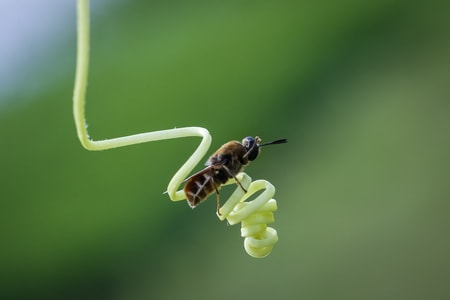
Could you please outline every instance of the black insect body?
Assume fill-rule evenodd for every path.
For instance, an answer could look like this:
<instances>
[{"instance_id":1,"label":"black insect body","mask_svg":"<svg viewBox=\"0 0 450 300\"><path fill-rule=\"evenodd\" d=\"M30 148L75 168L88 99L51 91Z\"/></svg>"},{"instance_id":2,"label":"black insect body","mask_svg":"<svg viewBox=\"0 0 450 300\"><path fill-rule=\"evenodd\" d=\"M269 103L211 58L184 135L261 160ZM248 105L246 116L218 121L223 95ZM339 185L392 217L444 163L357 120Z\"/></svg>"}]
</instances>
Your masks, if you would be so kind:
<instances>
[{"instance_id":1,"label":"black insect body","mask_svg":"<svg viewBox=\"0 0 450 300\"><path fill-rule=\"evenodd\" d=\"M236 183L246 192L245 188L240 183L236 176L251 161L256 159L260 151L260 147L268 145L286 143L288 139L282 139L263 144L260 144L261 140L259 137L246 137L241 142L235 141L231 141L221 146L206 162L206 168L194 174L185 180L186 182L184 190L189 205L193 208L205 200L208 196L214 192L217 194L217 212L220 208L220 199L219 188L230 179L235 179Z\"/></svg>"}]
</instances>

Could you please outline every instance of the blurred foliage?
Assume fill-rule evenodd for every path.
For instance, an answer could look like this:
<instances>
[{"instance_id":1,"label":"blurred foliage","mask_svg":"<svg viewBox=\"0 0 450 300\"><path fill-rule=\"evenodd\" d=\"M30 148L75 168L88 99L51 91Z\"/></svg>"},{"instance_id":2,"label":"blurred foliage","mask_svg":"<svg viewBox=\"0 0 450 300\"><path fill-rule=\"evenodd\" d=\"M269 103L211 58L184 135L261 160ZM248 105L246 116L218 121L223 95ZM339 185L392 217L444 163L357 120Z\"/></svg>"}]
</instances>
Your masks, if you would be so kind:
<instances>
[{"instance_id":1,"label":"blurred foliage","mask_svg":"<svg viewBox=\"0 0 450 300\"><path fill-rule=\"evenodd\" d=\"M310 3L299 1L134 1L121 2L109 13L93 15L91 65L87 110L90 134L96 140L146 131L186 126L203 126L213 133L213 150L228 140L259 134L264 140L288 138L289 144L268 149L246 170L251 177L268 179L276 186L279 209L275 217L280 240L269 257L258 261L245 254L238 226L227 226L215 217L215 201L207 201L192 212L185 203L173 203L163 193L171 177L200 141L196 138L159 142L96 153L84 151L77 140L71 110L73 75L57 81L51 90L33 96L33 102L11 99L17 104L0 112L1 157L0 162L0 291L9 299L15 297L73 299L227 299L231 298L326 299L444 299L449 297L450 254L449 226L450 115L449 89L450 51L448 6L442 2L378 1L349 1ZM62 51L64 69L75 70L74 35Z\"/></svg>"}]
</instances>

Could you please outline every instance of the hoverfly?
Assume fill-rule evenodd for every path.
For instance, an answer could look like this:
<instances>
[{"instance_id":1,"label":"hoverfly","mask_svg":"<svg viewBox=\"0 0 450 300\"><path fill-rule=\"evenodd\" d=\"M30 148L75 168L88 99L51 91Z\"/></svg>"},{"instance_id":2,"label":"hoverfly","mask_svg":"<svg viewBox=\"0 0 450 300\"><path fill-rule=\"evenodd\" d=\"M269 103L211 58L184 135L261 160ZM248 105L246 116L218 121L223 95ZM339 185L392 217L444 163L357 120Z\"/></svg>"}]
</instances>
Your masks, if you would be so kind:
<instances>
[{"instance_id":1,"label":"hoverfly","mask_svg":"<svg viewBox=\"0 0 450 300\"><path fill-rule=\"evenodd\" d=\"M226 183L229 179L233 178L243 191L247 192L236 177L237 174L242 171L245 166L251 161L256 159L262 146L277 144L286 143L288 139L282 139L262 144L260 144L261 140L257 135L255 138L249 136L244 138L242 142L236 141L230 141L223 145L205 162L206 168L194 174L185 180L184 190L189 206L194 208L208 197L211 193L216 192L217 198L217 211L219 214L220 204L220 197L219 190L221 186Z\"/></svg>"}]
</instances>

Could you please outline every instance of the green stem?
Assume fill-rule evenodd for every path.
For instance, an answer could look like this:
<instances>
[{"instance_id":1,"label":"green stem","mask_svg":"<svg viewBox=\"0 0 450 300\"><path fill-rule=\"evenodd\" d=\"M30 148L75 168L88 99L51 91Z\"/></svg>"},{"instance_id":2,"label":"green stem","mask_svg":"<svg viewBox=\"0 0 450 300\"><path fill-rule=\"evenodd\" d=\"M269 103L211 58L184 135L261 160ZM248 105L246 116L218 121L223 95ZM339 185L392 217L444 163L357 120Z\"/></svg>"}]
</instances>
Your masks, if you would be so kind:
<instances>
[{"instance_id":1,"label":"green stem","mask_svg":"<svg viewBox=\"0 0 450 300\"><path fill-rule=\"evenodd\" d=\"M83 147L91 151L103 150L143 143L147 142L195 136L202 137L202 141L197 149L175 175L170 182L168 188L168 194L172 200L181 200L186 198L183 191L176 191L182 182L203 157L206 153L211 143L211 137L209 133L206 129L199 127L189 127L157 131L143 133L98 141L91 140L88 133L85 116L85 100L88 76L89 62L89 0L78 0L77 7L77 61L75 81L73 101L73 113L78 137Z\"/></svg>"}]
</instances>

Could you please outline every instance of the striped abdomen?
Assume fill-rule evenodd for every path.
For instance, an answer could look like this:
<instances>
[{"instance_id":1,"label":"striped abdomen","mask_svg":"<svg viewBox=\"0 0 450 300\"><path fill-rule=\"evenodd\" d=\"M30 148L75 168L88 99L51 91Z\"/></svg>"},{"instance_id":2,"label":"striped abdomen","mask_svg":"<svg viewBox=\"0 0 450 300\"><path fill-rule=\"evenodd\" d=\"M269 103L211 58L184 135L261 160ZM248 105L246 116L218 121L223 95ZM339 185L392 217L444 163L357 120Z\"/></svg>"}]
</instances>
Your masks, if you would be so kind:
<instances>
[{"instance_id":1,"label":"striped abdomen","mask_svg":"<svg viewBox=\"0 0 450 300\"><path fill-rule=\"evenodd\" d=\"M218 191L221 185L228 181L229 178L226 172L222 169L217 169L213 167L210 167L205 169L201 172L191 177L186 184L184 188L184 191L188 201L188 204L193 208L203 201L211 194Z\"/></svg>"}]
</instances>

